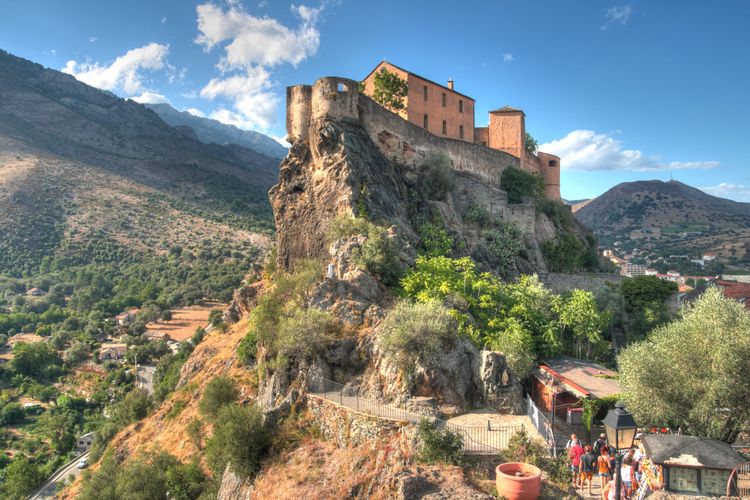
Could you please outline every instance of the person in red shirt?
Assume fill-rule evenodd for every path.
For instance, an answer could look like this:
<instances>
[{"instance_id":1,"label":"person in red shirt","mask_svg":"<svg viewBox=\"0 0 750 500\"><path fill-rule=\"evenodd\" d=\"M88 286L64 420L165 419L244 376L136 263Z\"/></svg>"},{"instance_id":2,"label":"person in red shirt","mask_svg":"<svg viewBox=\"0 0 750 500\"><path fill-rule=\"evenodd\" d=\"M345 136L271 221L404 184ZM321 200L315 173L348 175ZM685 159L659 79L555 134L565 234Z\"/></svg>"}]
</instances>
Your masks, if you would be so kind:
<instances>
[{"instance_id":1,"label":"person in red shirt","mask_svg":"<svg viewBox=\"0 0 750 500\"><path fill-rule=\"evenodd\" d=\"M571 469L573 476L573 485L576 489L578 487L579 477L579 469L581 457L585 452L583 447L579 441L575 440L572 444L568 451L568 455L570 459L571 465Z\"/></svg>"}]
</instances>

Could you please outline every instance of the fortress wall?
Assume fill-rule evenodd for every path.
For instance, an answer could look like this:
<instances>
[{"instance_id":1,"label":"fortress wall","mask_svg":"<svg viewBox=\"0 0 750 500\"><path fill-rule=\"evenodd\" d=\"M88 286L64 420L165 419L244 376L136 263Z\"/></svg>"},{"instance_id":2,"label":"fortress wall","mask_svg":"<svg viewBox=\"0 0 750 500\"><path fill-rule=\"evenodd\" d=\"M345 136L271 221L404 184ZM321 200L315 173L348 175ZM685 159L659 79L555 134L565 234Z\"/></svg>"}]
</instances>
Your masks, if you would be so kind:
<instances>
[{"instance_id":1,"label":"fortress wall","mask_svg":"<svg viewBox=\"0 0 750 500\"><path fill-rule=\"evenodd\" d=\"M451 159L456 170L474 174L490 185L499 186L500 178L503 170L510 166L519 167L519 159L506 153L464 141L438 137L413 124L402 119L396 114L384 109L365 95L359 97L361 124L387 158L403 164L419 166L430 153L436 151L445 152Z\"/></svg>"},{"instance_id":2,"label":"fortress wall","mask_svg":"<svg viewBox=\"0 0 750 500\"><path fill-rule=\"evenodd\" d=\"M308 137L308 133L312 111L311 109L312 99L312 87L308 85L295 85L287 88L287 97L286 127L289 137L288 139L290 143L300 141L305 141Z\"/></svg>"},{"instance_id":3,"label":"fortress wall","mask_svg":"<svg viewBox=\"0 0 750 500\"><path fill-rule=\"evenodd\" d=\"M335 120L342 119L348 119L359 120L358 101L359 101L358 82L346 78L330 77L325 77L317 80L312 89L312 119L317 120L327 117Z\"/></svg>"},{"instance_id":4,"label":"fortress wall","mask_svg":"<svg viewBox=\"0 0 750 500\"><path fill-rule=\"evenodd\" d=\"M489 142L489 132L488 127L476 127L474 130L474 143L476 144L488 146Z\"/></svg>"},{"instance_id":5,"label":"fortress wall","mask_svg":"<svg viewBox=\"0 0 750 500\"><path fill-rule=\"evenodd\" d=\"M535 231L536 221L536 209L534 204L511 204L499 207L502 221L512 223L525 234L533 235Z\"/></svg>"},{"instance_id":6,"label":"fortress wall","mask_svg":"<svg viewBox=\"0 0 750 500\"><path fill-rule=\"evenodd\" d=\"M560 158L554 155L542 152L538 152L537 154L539 161L539 169L545 181L545 197L549 199L559 200L561 196L560 191L560 164ZM554 162L554 166L550 166L550 162Z\"/></svg>"}]
</instances>

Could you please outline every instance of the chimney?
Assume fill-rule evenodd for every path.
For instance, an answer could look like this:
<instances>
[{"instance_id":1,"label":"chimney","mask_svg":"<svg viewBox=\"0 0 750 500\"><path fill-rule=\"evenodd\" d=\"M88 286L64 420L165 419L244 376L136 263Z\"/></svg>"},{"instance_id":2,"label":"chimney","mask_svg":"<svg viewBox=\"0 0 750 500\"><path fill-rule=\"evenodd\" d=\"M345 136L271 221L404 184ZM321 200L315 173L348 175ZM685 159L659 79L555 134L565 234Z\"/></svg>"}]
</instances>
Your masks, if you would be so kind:
<instances>
[{"instance_id":1,"label":"chimney","mask_svg":"<svg viewBox=\"0 0 750 500\"><path fill-rule=\"evenodd\" d=\"M453 79L449 79L447 85L449 89L453 90L454 88L454 83Z\"/></svg>"}]
</instances>

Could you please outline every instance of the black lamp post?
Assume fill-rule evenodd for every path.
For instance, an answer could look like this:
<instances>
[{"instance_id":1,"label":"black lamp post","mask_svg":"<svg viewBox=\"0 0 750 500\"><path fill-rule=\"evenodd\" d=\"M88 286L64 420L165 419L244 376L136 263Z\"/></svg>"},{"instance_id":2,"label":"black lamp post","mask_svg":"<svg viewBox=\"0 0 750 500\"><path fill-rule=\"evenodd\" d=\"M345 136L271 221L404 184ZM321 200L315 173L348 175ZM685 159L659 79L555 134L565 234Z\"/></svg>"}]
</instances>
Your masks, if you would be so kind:
<instances>
[{"instance_id":1,"label":"black lamp post","mask_svg":"<svg viewBox=\"0 0 750 500\"><path fill-rule=\"evenodd\" d=\"M603 421L607 433L608 444L616 449L616 494L615 499L621 500L621 496L622 480L621 475L622 457L621 450L628 449L632 446L637 430L637 425L631 413L626 410L623 402L617 402L614 409L609 411Z\"/></svg>"}]
</instances>

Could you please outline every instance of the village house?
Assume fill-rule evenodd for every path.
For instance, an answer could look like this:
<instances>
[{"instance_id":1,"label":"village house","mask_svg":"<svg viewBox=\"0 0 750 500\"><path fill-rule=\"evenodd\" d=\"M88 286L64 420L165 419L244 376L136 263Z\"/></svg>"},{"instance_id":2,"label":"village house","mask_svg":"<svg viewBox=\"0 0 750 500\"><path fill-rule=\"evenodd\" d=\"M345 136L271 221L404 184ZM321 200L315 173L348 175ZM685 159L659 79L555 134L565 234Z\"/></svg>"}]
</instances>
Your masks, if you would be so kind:
<instances>
[{"instance_id":1,"label":"village house","mask_svg":"<svg viewBox=\"0 0 750 500\"><path fill-rule=\"evenodd\" d=\"M40 297L45 295L45 292L38 288L34 287L32 288L31 288L26 291L26 295L32 297Z\"/></svg>"},{"instance_id":2,"label":"village house","mask_svg":"<svg viewBox=\"0 0 750 500\"><path fill-rule=\"evenodd\" d=\"M121 343L109 343L105 344L102 344L99 353L99 360L117 360L124 359L127 353L127 344Z\"/></svg>"},{"instance_id":3,"label":"village house","mask_svg":"<svg viewBox=\"0 0 750 500\"><path fill-rule=\"evenodd\" d=\"M137 308L131 308L126 311L122 313L115 316L115 323L119 326L123 326L133 321L140 310Z\"/></svg>"},{"instance_id":4,"label":"village house","mask_svg":"<svg viewBox=\"0 0 750 500\"><path fill-rule=\"evenodd\" d=\"M170 340L170 336L167 333L149 330L143 333L142 337L147 340L152 341L158 340L162 340L166 341Z\"/></svg>"},{"instance_id":5,"label":"village house","mask_svg":"<svg viewBox=\"0 0 750 500\"><path fill-rule=\"evenodd\" d=\"M618 394L621 392L619 383L616 378L616 373L596 363L589 361L566 356L546 360L533 371L531 377L530 397L537 407L550 413L554 410L556 417L571 424L579 424L581 413L574 408L580 407L580 399L597 399Z\"/></svg>"},{"instance_id":6,"label":"village house","mask_svg":"<svg viewBox=\"0 0 750 500\"><path fill-rule=\"evenodd\" d=\"M703 437L669 434L649 434L641 437L641 446L646 457L657 470L655 476L662 478L662 486L665 490L680 494L712 496L725 496L729 478L733 469L746 461L729 444Z\"/></svg>"},{"instance_id":7,"label":"village house","mask_svg":"<svg viewBox=\"0 0 750 500\"><path fill-rule=\"evenodd\" d=\"M78 454L88 451L91 447L93 443L94 439L94 432L90 432L81 436L77 439L75 447Z\"/></svg>"},{"instance_id":8,"label":"village house","mask_svg":"<svg viewBox=\"0 0 750 500\"><path fill-rule=\"evenodd\" d=\"M439 137L458 140L480 145L505 152L519 159L521 169L542 175L545 185L545 198L560 200L560 158L551 154L542 152L530 153L525 146L526 131L525 126L525 112L507 105L489 112L489 124L485 127L475 127L475 99L456 91L453 79L449 80L445 86L386 61L381 61L363 80L364 93L372 96L375 89L375 77L382 70L394 73L407 83L408 92L403 101L404 108L396 111L402 118L426 130Z\"/></svg>"}]
</instances>

